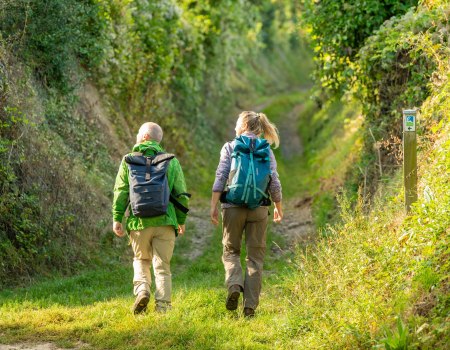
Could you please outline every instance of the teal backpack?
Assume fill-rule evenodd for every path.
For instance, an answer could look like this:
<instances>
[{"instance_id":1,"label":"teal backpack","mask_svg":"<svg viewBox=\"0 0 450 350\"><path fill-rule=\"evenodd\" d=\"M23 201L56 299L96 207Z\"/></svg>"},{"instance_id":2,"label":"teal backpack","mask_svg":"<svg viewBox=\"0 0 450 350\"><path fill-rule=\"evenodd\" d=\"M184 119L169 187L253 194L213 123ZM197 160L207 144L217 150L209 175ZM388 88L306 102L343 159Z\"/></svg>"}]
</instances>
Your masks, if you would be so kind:
<instances>
[{"instance_id":1,"label":"teal backpack","mask_svg":"<svg viewBox=\"0 0 450 350\"><path fill-rule=\"evenodd\" d=\"M235 138L235 144L232 155L231 167L226 189L224 195L224 202L230 203L254 209L262 205L270 205L270 200L267 190L271 178L270 159L270 144L264 139L252 138L242 135Z\"/></svg>"}]
</instances>

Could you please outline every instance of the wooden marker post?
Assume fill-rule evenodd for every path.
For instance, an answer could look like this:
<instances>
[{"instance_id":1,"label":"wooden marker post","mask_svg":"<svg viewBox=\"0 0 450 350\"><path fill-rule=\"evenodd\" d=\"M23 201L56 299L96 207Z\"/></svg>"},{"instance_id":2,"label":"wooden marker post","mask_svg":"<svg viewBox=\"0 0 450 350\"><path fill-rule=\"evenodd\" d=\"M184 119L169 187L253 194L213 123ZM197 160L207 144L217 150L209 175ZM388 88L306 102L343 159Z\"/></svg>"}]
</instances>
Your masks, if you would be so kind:
<instances>
[{"instance_id":1,"label":"wooden marker post","mask_svg":"<svg viewBox=\"0 0 450 350\"><path fill-rule=\"evenodd\" d=\"M405 193L405 208L407 213L409 213L411 208L411 204L417 201L417 150L416 127L416 110L403 110L403 169Z\"/></svg>"}]
</instances>

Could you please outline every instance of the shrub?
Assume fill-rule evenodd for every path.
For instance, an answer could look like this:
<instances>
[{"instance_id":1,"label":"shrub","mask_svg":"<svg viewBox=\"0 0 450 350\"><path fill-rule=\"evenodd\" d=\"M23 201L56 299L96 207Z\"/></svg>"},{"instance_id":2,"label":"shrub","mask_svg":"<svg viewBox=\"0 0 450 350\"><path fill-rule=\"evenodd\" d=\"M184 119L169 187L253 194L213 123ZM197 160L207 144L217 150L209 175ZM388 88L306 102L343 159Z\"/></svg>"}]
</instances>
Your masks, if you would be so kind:
<instances>
[{"instance_id":1,"label":"shrub","mask_svg":"<svg viewBox=\"0 0 450 350\"><path fill-rule=\"evenodd\" d=\"M349 89L356 74L352 65L359 50L364 44L366 39L370 36L387 20L394 16L402 15L412 6L417 5L417 0L386 0L382 1L376 0L363 1L359 0L324 0L320 1L304 0L303 20L310 28L312 41L314 46L315 58L317 66L315 74L317 80L322 87L330 90L334 93L340 95Z\"/></svg>"},{"instance_id":2,"label":"shrub","mask_svg":"<svg viewBox=\"0 0 450 350\"><path fill-rule=\"evenodd\" d=\"M96 0L49 0L45 1L35 0L4 0L0 5L0 32L5 40L11 42L14 52L25 60L29 66L33 68L39 79L47 85L66 90L72 88L70 83L74 76L74 70L78 64L77 59L88 68L97 65L102 57L102 37L104 23L99 20L98 14L99 8Z\"/></svg>"},{"instance_id":3,"label":"shrub","mask_svg":"<svg viewBox=\"0 0 450 350\"><path fill-rule=\"evenodd\" d=\"M362 103L366 117L365 160L372 159L369 174L371 182L380 177L381 173L377 167L381 169L383 173L388 173L399 164L401 157L395 156L401 153L400 146L402 127L402 110L417 107L430 95L434 86L440 86L446 79L448 66L449 44L448 32L449 28L447 20L450 8L447 4L430 9L421 6L416 10L411 10L402 17L389 20L367 40L357 55L357 61L354 65L357 77L353 91ZM380 150L377 155L375 149Z\"/></svg>"}]
</instances>

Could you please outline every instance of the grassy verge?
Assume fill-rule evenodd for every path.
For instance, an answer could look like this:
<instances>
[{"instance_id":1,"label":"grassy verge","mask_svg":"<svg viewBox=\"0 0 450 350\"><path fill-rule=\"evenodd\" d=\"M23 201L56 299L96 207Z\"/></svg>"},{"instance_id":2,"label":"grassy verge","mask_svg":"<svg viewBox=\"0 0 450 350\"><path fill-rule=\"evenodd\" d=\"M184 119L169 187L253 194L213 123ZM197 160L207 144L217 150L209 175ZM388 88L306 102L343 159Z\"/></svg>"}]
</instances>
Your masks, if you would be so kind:
<instances>
[{"instance_id":1,"label":"grassy verge","mask_svg":"<svg viewBox=\"0 0 450 350\"><path fill-rule=\"evenodd\" d=\"M289 159L285 159L279 149L275 153L278 163L278 169L283 186L283 192L286 199L313 197L313 208L315 223L319 229L324 228L337 214L337 203L335 195L344 185L349 170L355 162L359 155L362 147L362 139L361 128L363 119L359 105L354 101L330 101L319 109L309 97L309 92L299 92L278 97L263 111L278 125L282 124L285 116L295 110L297 114L294 119L296 124L291 126L297 130L304 150L302 154L295 155ZM281 139L281 148L286 140ZM296 105L301 107L296 110Z\"/></svg>"},{"instance_id":2,"label":"grassy verge","mask_svg":"<svg viewBox=\"0 0 450 350\"><path fill-rule=\"evenodd\" d=\"M313 349L319 348L336 349L446 349L450 341L449 263L450 189L448 178L450 171L450 159L449 120L444 113L448 108L449 84L431 98L422 106L422 128L419 139L418 171L419 175L419 199L409 216L405 215L403 200L402 175L399 170L394 176L384 179L377 192L370 212L364 207L362 198L355 208L343 194L340 198L340 212L341 222L329 228L329 236L307 251L299 251L294 260L297 272L286 278L286 294L291 295L292 311L289 315L289 327L292 337L299 340L298 348Z\"/></svg>"}]
</instances>

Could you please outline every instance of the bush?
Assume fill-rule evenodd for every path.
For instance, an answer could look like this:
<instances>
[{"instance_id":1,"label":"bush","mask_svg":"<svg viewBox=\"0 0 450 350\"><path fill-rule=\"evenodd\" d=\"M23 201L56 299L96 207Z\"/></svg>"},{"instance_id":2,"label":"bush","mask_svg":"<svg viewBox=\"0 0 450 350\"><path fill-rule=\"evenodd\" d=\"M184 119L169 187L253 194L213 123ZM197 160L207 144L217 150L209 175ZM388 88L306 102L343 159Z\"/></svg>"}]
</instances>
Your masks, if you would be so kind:
<instances>
[{"instance_id":1,"label":"bush","mask_svg":"<svg viewBox=\"0 0 450 350\"><path fill-rule=\"evenodd\" d=\"M364 113L366 117L365 155L362 159L368 164L370 182L375 184L382 174L387 174L400 165L401 157L402 117L402 109L417 108L430 94L433 90L433 86L441 86L446 79L448 66L449 44L448 32L449 28L447 20L450 8L447 4L430 9L422 6L415 10L411 10L402 17L389 20L367 40L357 55L357 61L354 65L357 77L353 91L362 103ZM424 124L419 127L419 133L423 132Z\"/></svg>"},{"instance_id":2,"label":"bush","mask_svg":"<svg viewBox=\"0 0 450 350\"><path fill-rule=\"evenodd\" d=\"M340 95L349 89L355 74L352 64L355 60L359 50L364 44L366 39L370 36L387 20L394 16L402 15L412 6L417 5L417 0L386 0L382 1L376 0L350 0L324 0L320 1L304 0L303 20L310 27L312 42L313 42L317 67L315 75L317 80L322 87L330 90L335 94Z\"/></svg>"},{"instance_id":3,"label":"bush","mask_svg":"<svg viewBox=\"0 0 450 350\"><path fill-rule=\"evenodd\" d=\"M31 263L38 253L37 247L46 239L46 233L35 219L40 210L35 194L22 191L23 180L20 176L20 168L24 160L23 129L30 122L16 109L4 106L0 112L0 181L1 185L0 192L0 239L2 243L0 247L0 276L4 276L15 271L23 272L28 270L27 266Z\"/></svg>"},{"instance_id":4,"label":"bush","mask_svg":"<svg viewBox=\"0 0 450 350\"><path fill-rule=\"evenodd\" d=\"M104 188L94 181L96 176L111 184L113 174L112 163L106 150L102 134L95 125L87 125L85 119L75 118L74 100L65 101L61 95L47 96L47 100L38 100L28 74L20 64L0 45L0 56L2 60L0 67L0 251L0 288L40 272L71 272L97 255L99 244L99 236L105 234L103 219L110 214L109 205ZM44 111L44 115L35 116L36 111Z\"/></svg>"},{"instance_id":5,"label":"bush","mask_svg":"<svg viewBox=\"0 0 450 350\"><path fill-rule=\"evenodd\" d=\"M101 61L103 48L102 41L103 27L104 23L98 17L99 7L96 0L49 0L45 1L35 0L4 0L0 6L0 32L4 40L11 42L14 51L18 56L22 57L35 72L39 79L47 85L63 90L71 89L71 82L74 78L74 71L78 64L77 59L87 67L93 67Z\"/></svg>"}]
</instances>

